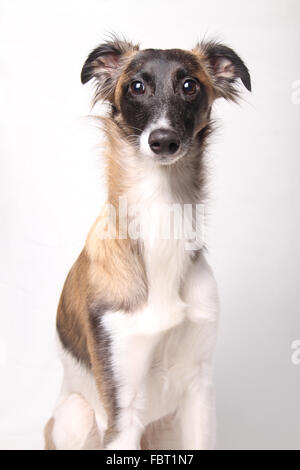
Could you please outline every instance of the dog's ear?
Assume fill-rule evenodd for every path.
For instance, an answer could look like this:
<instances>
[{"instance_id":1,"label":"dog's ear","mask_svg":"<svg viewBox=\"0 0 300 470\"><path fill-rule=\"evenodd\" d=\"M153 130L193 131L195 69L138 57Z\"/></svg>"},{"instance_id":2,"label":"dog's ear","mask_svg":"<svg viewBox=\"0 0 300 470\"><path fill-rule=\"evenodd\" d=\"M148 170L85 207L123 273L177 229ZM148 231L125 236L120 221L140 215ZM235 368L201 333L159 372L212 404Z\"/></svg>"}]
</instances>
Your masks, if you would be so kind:
<instances>
[{"instance_id":1,"label":"dog's ear","mask_svg":"<svg viewBox=\"0 0 300 470\"><path fill-rule=\"evenodd\" d=\"M247 67L241 59L231 48L219 43L211 41L206 43L204 42L198 44L195 50L203 57L206 62L209 73L212 77L217 97L223 97L227 99L235 100L239 93L239 91L236 85L239 78L247 90L251 91L251 78Z\"/></svg>"},{"instance_id":2,"label":"dog's ear","mask_svg":"<svg viewBox=\"0 0 300 470\"><path fill-rule=\"evenodd\" d=\"M95 102L99 99L108 100L112 101L114 89L117 81L124 56L138 50L139 46L123 40L114 37L111 41L102 44L96 48L90 53L83 66L81 73L81 82L85 85L89 80L94 79L97 87L96 91Z\"/></svg>"}]
</instances>

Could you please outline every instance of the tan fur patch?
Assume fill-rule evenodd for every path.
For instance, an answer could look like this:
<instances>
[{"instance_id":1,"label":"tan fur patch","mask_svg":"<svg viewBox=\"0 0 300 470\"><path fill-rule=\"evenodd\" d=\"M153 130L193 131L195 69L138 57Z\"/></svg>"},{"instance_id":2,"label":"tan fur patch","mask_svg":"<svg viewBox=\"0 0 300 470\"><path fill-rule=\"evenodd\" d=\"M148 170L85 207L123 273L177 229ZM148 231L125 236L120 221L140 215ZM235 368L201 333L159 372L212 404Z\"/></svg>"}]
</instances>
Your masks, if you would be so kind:
<instances>
[{"instance_id":1,"label":"tan fur patch","mask_svg":"<svg viewBox=\"0 0 300 470\"><path fill-rule=\"evenodd\" d=\"M71 352L76 358L76 359L87 367L91 366L87 342L87 318L88 314L87 309L86 300L88 293L88 277L89 261L85 250L83 250L67 276L60 299L57 314L57 321L56 319L57 329L63 346Z\"/></svg>"},{"instance_id":2,"label":"tan fur patch","mask_svg":"<svg viewBox=\"0 0 300 470\"><path fill-rule=\"evenodd\" d=\"M200 83L202 83L206 88L207 93L208 97L208 101L209 105L211 105L215 98L214 87L214 85L207 68L207 60L200 48L196 48L189 52L195 57L199 64L199 70L197 74L196 75Z\"/></svg>"},{"instance_id":3,"label":"tan fur patch","mask_svg":"<svg viewBox=\"0 0 300 470\"><path fill-rule=\"evenodd\" d=\"M123 85L129 77L124 72L129 64L133 58L138 52L138 49L130 51L129 51L123 55L122 60L122 73L121 73L118 81L115 88L114 101L115 105L119 110L120 108L120 104L122 92L122 87Z\"/></svg>"}]
</instances>

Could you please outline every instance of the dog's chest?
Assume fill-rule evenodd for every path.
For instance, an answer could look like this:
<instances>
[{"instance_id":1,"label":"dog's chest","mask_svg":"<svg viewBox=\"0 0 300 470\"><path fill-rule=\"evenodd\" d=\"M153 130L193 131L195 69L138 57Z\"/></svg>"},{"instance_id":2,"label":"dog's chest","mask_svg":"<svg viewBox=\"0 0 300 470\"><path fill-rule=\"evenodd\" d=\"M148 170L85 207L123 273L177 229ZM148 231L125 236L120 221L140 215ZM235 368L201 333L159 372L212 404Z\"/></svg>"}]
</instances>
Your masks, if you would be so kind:
<instances>
[{"instance_id":1,"label":"dog's chest","mask_svg":"<svg viewBox=\"0 0 300 470\"><path fill-rule=\"evenodd\" d=\"M146 401L150 405L146 407L147 412L145 418L146 422L154 421L168 414L173 413L177 409L184 394L193 383L195 377L199 372L199 354L201 354L201 325L193 323L189 321L185 321L163 335L155 348L145 390Z\"/></svg>"},{"instance_id":2,"label":"dog's chest","mask_svg":"<svg viewBox=\"0 0 300 470\"><path fill-rule=\"evenodd\" d=\"M172 193L171 188L170 177L159 168L152 168L143 180L138 181L129 194L129 207L136 217L135 224L139 226L141 236L140 241L142 248L146 271L148 287L148 306L153 311L159 310L163 311L170 310L177 311L181 304L180 293L181 285L191 261L191 251L187 248L191 233L187 228L192 226L192 221L186 220L185 205L182 199ZM185 195L186 201L189 195Z\"/></svg>"}]
</instances>

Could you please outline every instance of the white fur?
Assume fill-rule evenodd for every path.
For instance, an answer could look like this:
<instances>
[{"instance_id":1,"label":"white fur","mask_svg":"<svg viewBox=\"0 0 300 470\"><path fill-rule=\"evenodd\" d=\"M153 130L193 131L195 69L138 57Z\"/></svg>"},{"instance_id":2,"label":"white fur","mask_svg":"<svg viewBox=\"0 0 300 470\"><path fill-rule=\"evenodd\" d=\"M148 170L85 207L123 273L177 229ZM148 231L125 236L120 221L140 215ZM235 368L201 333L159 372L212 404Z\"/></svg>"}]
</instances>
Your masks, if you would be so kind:
<instances>
[{"instance_id":1,"label":"white fur","mask_svg":"<svg viewBox=\"0 0 300 470\"><path fill-rule=\"evenodd\" d=\"M94 422L94 411L85 399L79 393L71 393L57 406L53 414L54 422L52 433L52 439L57 450L62 450L83 449L89 435L93 428Z\"/></svg>"}]
</instances>

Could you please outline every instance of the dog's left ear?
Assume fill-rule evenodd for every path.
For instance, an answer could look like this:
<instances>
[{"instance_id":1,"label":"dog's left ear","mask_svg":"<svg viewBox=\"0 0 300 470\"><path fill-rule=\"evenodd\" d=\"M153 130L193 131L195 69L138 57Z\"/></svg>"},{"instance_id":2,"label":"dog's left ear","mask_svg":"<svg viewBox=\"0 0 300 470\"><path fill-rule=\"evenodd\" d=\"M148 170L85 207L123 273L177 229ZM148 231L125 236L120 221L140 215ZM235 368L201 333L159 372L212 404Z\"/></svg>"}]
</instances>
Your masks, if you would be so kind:
<instances>
[{"instance_id":1,"label":"dog's left ear","mask_svg":"<svg viewBox=\"0 0 300 470\"><path fill-rule=\"evenodd\" d=\"M113 97L115 85L119 76L120 68L122 64L122 59L131 52L137 51L140 47L134 45L130 42L113 37L111 41L102 44L95 49L90 53L83 66L81 73L81 82L84 84L90 80L95 79L97 88L96 91L95 102L99 99L113 101Z\"/></svg>"},{"instance_id":2,"label":"dog's left ear","mask_svg":"<svg viewBox=\"0 0 300 470\"><path fill-rule=\"evenodd\" d=\"M251 91L251 78L247 67L238 55L230 48L222 44L215 42L210 42L206 43L202 42L196 46L195 51L199 53L205 59L209 73L212 77L217 98L218 97L223 97L227 99L235 100L239 93L238 87L236 89L237 80L240 79L247 90Z\"/></svg>"}]
</instances>

